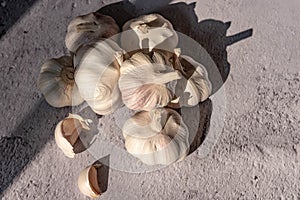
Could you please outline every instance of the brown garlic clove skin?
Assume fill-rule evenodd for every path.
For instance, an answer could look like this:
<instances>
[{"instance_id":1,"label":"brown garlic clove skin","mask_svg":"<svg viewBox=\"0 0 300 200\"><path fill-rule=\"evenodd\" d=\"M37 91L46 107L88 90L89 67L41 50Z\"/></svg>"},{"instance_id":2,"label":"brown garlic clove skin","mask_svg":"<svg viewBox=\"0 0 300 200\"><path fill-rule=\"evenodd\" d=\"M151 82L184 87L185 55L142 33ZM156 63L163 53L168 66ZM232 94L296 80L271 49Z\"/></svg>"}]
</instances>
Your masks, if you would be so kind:
<instances>
[{"instance_id":1,"label":"brown garlic clove skin","mask_svg":"<svg viewBox=\"0 0 300 200\"><path fill-rule=\"evenodd\" d=\"M65 39L65 43L67 47L70 51L75 53L80 46L86 44L96 41L103 38L109 38L119 32L119 28L115 21L112 17L95 12L85 15L79 16L73 19L68 26L67 34Z\"/></svg>"},{"instance_id":2,"label":"brown garlic clove skin","mask_svg":"<svg viewBox=\"0 0 300 200\"><path fill-rule=\"evenodd\" d=\"M100 162L96 161L96 162L82 170L79 175L78 180L78 187L81 192L82 193L87 196L93 198L97 198L107 190L108 174L108 167L104 166Z\"/></svg>"},{"instance_id":3,"label":"brown garlic clove skin","mask_svg":"<svg viewBox=\"0 0 300 200\"><path fill-rule=\"evenodd\" d=\"M83 151L87 149L86 148L82 143L79 136L84 130L89 130L88 124L87 120L84 120L81 116L73 114L69 114L69 116L63 120L58 123L55 130L55 139L56 143L58 146L63 152L67 157L72 158L76 155L75 154ZM73 149L76 145L80 148L75 150Z\"/></svg>"}]
</instances>

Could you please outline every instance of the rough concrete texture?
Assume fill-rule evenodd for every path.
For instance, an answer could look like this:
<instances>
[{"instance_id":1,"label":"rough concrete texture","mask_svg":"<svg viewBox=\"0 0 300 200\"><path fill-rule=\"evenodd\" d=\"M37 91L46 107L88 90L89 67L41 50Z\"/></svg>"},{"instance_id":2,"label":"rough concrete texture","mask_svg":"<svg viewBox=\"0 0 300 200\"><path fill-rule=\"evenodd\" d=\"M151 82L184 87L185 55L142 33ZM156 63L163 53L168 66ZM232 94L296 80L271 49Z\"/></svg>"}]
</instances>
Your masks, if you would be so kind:
<instances>
[{"instance_id":1,"label":"rough concrete texture","mask_svg":"<svg viewBox=\"0 0 300 200\"><path fill-rule=\"evenodd\" d=\"M283 1L277 0L236 0L218 1L199 0L193 6L186 6L188 12L195 13L198 18L185 18L179 15L177 19L189 25L189 20L198 22L209 19L225 22L232 21L227 31L228 36L253 28L253 36L226 47L219 43L220 47L227 51L225 56L231 67L228 78L223 86L226 90L226 104L227 110L224 127L216 146L208 157L201 159L195 151L183 161L152 172L133 174L111 169L109 175L108 190L98 199L272 199L300 199L300 143L300 104L299 100L300 94L300 23L300 2L296 0ZM117 1L79 0L48 0L28 1L28 4L1 0L1 24L7 31L1 32L0 49L1 69L1 119L0 158L1 162L0 175L1 198L6 200L27 199L88 199L81 194L77 187L77 177L80 170L94 162L94 158L86 152L77 155L75 159L67 159L53 141L55 124L70 112L68 108L54 109L47 104L36 87L36 81L41 65L46 59L60 56L68 52L63 44L67 24L73 17L96 10ZM131 5L136 5L137 12L146 13L167 5L169 1L152 1L138 0ZM207 50L218 64L218 54L208 45ZM117 8L110 11L122 15ZM216 31L208 26L206 31ZM185 1L187 5L195 1ZM21 11L23 6L27 11ZM209 38L213 40L221 38Z\"/></svg>"}]
</instances>

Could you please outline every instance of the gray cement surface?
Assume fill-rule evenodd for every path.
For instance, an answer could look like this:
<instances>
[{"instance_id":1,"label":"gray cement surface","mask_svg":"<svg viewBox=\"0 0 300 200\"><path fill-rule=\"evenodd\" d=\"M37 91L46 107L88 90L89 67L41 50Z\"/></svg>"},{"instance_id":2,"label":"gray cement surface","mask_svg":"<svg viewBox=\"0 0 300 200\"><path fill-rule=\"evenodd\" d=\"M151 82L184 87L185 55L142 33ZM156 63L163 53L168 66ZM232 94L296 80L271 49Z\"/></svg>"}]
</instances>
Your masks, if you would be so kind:
<instances>
[{"instance_id":1,"label":"gray cement surface","mask_svg":"<svg viewBox=\"0 0 300 200\"><path fill-rule=\"evenodd\" d=\"M214 0L182 1L172 1L173 6L164 7L171 2L167 1L138 0L122 4L124 9L121 13L117 5L102 10L114 15L120 24L132 15L156 11L165 8L164 13L167 17L172 18L175 28L194 37L210 53L226 80L221 87L226 89L226 111L225 124L217 144L207 158L200 158L196 151L180 162L152 172L135 174L109 169L108 189L99 199L213 199L300 199L300 125L300 22L300 2L296 0L281 1L277 0L234 0L218 1ZM47 59L61 56L67 53L64 41L68 22L76 16L100 9L118 1L78 0L44 0L30 1L25 5L16 1L1 0L1 24L0 54L1 92L0 175L0 198L5 200L30 199L89 199L82 195L77 187L77 177L80 170L95 161L87 151L77 155L75 159L67 159L53 141L55 125L70 112L69 108L59 109L53 108L46 103L36 86L36 82L42 63ZM253 29L252 35L248 30Z\"/></svg>"}]
</instances>

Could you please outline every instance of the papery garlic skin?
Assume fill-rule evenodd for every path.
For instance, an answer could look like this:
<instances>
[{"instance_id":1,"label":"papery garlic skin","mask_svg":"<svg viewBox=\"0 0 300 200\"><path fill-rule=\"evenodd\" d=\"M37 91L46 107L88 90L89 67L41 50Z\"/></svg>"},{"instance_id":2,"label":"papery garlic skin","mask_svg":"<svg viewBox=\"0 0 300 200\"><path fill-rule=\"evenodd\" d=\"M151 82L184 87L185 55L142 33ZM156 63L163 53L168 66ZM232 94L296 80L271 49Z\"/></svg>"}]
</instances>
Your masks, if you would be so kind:
<instances>
[{"instance_id":1,"label":"papery garlic skin","mask_svg":"<svg viewBox=\"0 0 300 200\"><path fill-rule=\"evenodd\" d=\"M78 183L78 187L81 192L85 195L92 198L96 198L100 196L101 194L100 188L98 183L97 180L97 174L96 167L93 165L91 165L80 172L77 183Z\"/></svg>"},{"instance_id":2,"label":"papery garlic skin","mask_svg":"<svg viewBox=\"0 0 300 200\"><path fill-rule=\"evenodd\" d=\"M109 38L119 32L119 28L115 21L112 17L95 12L80 16L73 19L68 26L67 34L65 40L66 47L71 51L75 53L78 48L82 45L87 44L91 42L94 42L102 38Z\"/></svg>"},{"instance_id":3,"label":"papery garlic skin","mask_svg":"<svg viewBox=\"0 0 300 200\"><path fill-rule=\"evenodd\" d=\"M188 140L189 134L188 129L177 112L173 110L165 108L159 108L148 112L144 111L137 113L133 117L126 121L122 129L125 140L125 146L127 151L134 156L140 159L144 163L150 165L158 165L156 164L168 165L184 158L187 154L189 150L189 144Z\"/></svg>"},{"instance_id":4,"label":"papery garlic skin","mask_svg":"<svg viewBox=\"0 0 300 200\"><path fill-rule=\"evenodd\" d=\"M124 24L122 29L123 31L121 35L121 42L122 48L126 50L127 52L132 51L139 49L149 48L150 52L154 48L168 50L173 50L177 46L178 42L178 37L176 31L174 31L172 24L165 18L158 14L150 14L148 15L144 15L134 19L128 21Z\"/></svg>"},{"instance_id":5,"label":"papery garlic skin","mask_svg":"<svg viewBox=\"0 0 300 200\"><path fill-rule=\"evenodd\" d=\"M179 58L179 63L183 77L182 79L177 81L175 93L178 101L179 107L185 106L186 107L192 107L196 105L200 102L205 101L210 95L212 91L212 85L208 77L208 73L204 66L194 60L190 57L182 54Z\"/></svg>"},{"instance_id":6,"label":"papery garlic skin","mask_svg":"<svg viewBox=\"0 0 300 200\"><path fill-rule=\"evenodd\" d=\"M118 81L120 74L120 65L123 60L122 55L123 50L112 40L107 39L98 42L83 46L76 52L74 59L74 64L77 68L75 76L75 80L78 87L80 93L82 97L88 104L97 114L102 115L110 114L123 105L120 92L118 85Z\"/></svg>"},{"instance_id":7,"label":"papery garlic skin","mask_svg":"<svg viewBox=\"0 0 300 200\"><path fill-rule=\"evenodd\" d=\"M55 129L55 140L57 145L63 152L66 156L70 158L74 158L75 154L73 150L73 146L75 142L79 139L79 135L82 129L89 130L88 120L83 119L81 116L74 114L68 114L70 115L63 120L62 120L58 123ZM79 123L77 127L65 127L68 129L74 130L70 133L68 133L64 132L64 121L70 119L71 119ZM68 140L68 139L66 135L67 133L69 136L73 136L73 138Z\"/></svg>"},{"instance_id":8,"label":"papery garlic skin","mask_svg":"<svg viewBox=\"0 0 300 200\"><path fill-rule=\"evenodd\" d=\"M162 57L159 53L154 52L152 56L141 52L137 52L133 56L124 62L120 70L121 73L119 81L119 87L121 91L122 95L122 99L125 105L129 108L135 110L144 110L148 111L154 109L158 107L163 107L167 105L172 99L174 95L172 88L174 89L177 80L181 78L180 73L165 63Z\"/></svg>"},{"instance_id":9,"label":"papery garlic skin","mask_svg":"<svg viewBox=\"0 0 300 200\"><path fill-rule=\"evenodd\" d=\"M55 58L48 60L42 65L40 73L38 78L37 85L39 89L43 94L46 100L51 106L56 107L61 107L79 105L84 101L80 95L77 86L75 82L74 77L75 70L72 63L72 58L69 56L64 56L59 58Z\"/></svg>"}]
</instances>

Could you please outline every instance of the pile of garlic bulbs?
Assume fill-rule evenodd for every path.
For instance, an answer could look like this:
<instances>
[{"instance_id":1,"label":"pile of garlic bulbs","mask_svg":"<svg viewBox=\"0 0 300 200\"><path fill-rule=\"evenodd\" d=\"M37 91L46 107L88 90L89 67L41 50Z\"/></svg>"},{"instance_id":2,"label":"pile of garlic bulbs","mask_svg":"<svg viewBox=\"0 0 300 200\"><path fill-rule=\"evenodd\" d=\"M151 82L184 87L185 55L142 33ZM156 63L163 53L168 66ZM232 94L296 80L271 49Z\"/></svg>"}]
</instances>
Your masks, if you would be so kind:
<instances>
[{"instance_id":1,"label":"pile of garlic bulbs","mask_svg":"<svg viewBox=\"0 0 300 200\"><path fill-rule=\"evenodd\" d=\"M65 41L66 46L70 52L70 56L50 59L43 64L38 80L38 86L48 103L55 107L74 106L86 102L94 112L100 115L109 115L124 105L138 113L127 120L122 129L125 142L124 146L129 153L148 165L167 165L183 159L189 153L189 132L179 113L171 108L192 107L207 99L211 93L212 87L206 69L192 58L186 55L181 55L180 49L177 48L178 42L178 36L171 23L159 14L151 14L132 19L124 24L122 33L118 34L120 29L113 18L99 13L92 13L74 18L68 26ZM73 149L75 144L80 140L80 135L89 131L89 120L75 114L71 114L58 124L55 131L55 139L58 146L66 156L73 158L76 153ZM83 193L92 197L98 197L102 192L95 180L96 167L90 166L81 173L78 184Z\"/></svg>"}]
</instances>

